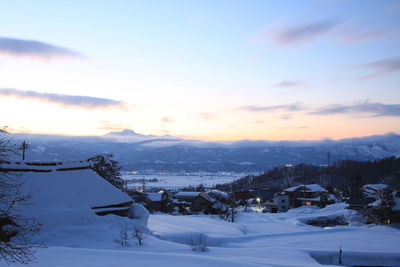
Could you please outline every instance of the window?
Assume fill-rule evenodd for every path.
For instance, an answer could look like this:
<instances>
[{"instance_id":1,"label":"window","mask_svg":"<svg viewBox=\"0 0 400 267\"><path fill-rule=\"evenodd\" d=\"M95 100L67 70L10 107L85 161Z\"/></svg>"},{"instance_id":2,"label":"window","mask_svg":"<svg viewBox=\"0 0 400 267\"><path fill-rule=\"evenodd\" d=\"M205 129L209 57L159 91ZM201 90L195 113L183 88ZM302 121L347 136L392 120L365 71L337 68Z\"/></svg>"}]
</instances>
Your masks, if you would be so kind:
<instances>
[{"instance_id":1,"label":"window","mask_svg":"<svg viewBox=\"0 0 400 267\"><path fill-rule=\"evenodd\" d=\"M283 199L282 198L281 203L285 203L285 199Z\"/></svg>"}]
</instances>

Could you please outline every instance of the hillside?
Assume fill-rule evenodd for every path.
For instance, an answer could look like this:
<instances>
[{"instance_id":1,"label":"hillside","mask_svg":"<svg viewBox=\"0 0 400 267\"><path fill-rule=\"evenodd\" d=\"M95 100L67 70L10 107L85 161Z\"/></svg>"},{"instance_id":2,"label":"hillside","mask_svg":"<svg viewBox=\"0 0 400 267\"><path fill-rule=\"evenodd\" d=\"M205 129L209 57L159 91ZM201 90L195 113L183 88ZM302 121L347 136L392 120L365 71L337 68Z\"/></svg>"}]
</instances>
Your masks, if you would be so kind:
<instances>
[{"instance_id":1,"label":"hillside","mask_svg":"<svg viewBox=\"0 0 400 267\"><path fill-rule=\"evenodd\" d=\"M22 134L14 134L14 140L18 142L27 141L30 145L27 155L27 160L60 160L85 159L100 153L112 153L125 170L156 170L176 172L183 171L209 171L214 172L219 171L258 172L270 169L277 166L300 163L318 165L327 165L329 152L329 162L346 159L363 161L379 159L392 156L400 157L400 135L395 134L338 140L308 141L251 141L221 142L208 142L196 140L188 140L170 136L155 136L138 134L132 131L125 130L118 133L111 133L104 136L88 137Z\"/></svg>"}]
</instances>

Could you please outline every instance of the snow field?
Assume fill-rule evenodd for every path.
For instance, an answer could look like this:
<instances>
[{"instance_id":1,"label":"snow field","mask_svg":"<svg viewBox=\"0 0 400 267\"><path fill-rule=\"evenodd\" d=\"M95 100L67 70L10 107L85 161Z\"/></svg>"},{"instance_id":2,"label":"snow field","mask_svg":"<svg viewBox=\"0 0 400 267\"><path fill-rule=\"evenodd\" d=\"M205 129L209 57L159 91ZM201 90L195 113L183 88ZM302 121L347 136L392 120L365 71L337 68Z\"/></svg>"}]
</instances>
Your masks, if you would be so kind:
<instances>
[{"instance_id":1,"label":"snow field","mask_svg":"<svg viewBox=\"0 0 400 267\"><path fill-rule=\"evenodd\" d=\"M174 216L166 214L156 214L150 215L148 223L149 232L145 238L143 246L138 246L134 239L129 240L130 246L122 247L113 241L118 238L120 229L126 225L130 229L137 221L112 215L82 217L79 223L69 221L58 226L46 227L36 236L34 240L50 247L38 251L38 262L31 265L36 267L67 266L122 266L144 265L149 266L289 266L295 267L310 266L330 266L320 264L316 259L325 264L337 264L337 256L341 245L344 263L379 263L379 266L399 266L400 252L400 230L391 227L366 225L360 226L342 226L321 228L304 224L302 220L324 216L335 216L349 213L344 204L335 204L323 209L304 207L279 214L240 212L235 223L222 221L216 216L201 215L181 216ZM191 238L201 233L206 234L209 251L205 252L192 251L190 244ZM4 262L0 266L7 266ZM72 212L67 216L73 216ZM58 216L63 217L62 213Z\"/></svg>"}]
</instances>

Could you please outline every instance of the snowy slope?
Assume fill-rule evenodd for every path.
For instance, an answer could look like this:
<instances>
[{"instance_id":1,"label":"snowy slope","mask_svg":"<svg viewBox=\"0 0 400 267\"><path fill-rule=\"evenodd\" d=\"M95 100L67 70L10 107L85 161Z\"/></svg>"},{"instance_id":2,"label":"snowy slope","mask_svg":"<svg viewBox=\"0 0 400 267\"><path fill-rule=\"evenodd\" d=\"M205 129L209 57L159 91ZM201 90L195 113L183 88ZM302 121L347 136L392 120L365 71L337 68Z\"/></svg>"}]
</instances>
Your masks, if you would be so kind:
<instances>
[{"instance_id":1,"label":"snowy slope","mask_svg":"<svg viewBox=\"0 0 400 267\"><path fill-rule=\"evenodd\" d=\"M125 224L132 225L132 220L112 215L101 217L96 216L81 224L65 224L42 231L35 239L50 247L38 252L38 263L31 266L75 266L79 267L86 266L175 266L287 266L295 267L310 266L329 266L330 259L334 264L337 259L339 247L342 246L344 265L351 265L366 265L370 263L382 266L399 266L400 252L400 230L391 227L366 225L358 226L354 222L347 226L320 228L307 225L302 222L305 218L345 215L354 219L349 211L344 209L345 204L338 204L322 209L307 207L293 210L289 213L273 214L249 212L239 214L237 222L233 223L222 221L214 216L199 215L187 216L175 216L164 214L151 215L149 221L150 231L144 241L144 245L139 248L132 239L129 247L118 246L113 240L117 238L120 228ZM205 252L192 251L190 245L191 239L201 233L206 234L209 251ZM316 258L328 265L322 265L314 259ZM8 266L1 262L0 266Z\"/></svg>"}]
</instances>

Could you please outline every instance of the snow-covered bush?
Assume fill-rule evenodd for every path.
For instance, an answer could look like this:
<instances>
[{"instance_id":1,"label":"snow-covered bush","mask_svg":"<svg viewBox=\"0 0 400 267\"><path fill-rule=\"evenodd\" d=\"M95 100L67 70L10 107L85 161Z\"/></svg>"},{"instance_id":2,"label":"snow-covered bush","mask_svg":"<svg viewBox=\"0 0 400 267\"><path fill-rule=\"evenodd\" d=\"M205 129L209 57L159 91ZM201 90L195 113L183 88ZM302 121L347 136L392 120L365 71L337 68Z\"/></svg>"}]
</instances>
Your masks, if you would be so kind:
<instances>
[{"instance_id":1,"label":"snow-covered bush","mask_svg":"<svg viewBox=\"0 0 400 267\"><path fill-rule=\"evenodd\" d=\"M147 227L147 223L149 216L149 211L143 206L137 203L133 203L135 204L132 204L128 212L127 217L132 219L136 219L139 223L140 222L142 226Z\"/></svg>"},{"instance_id":2,"label":"snow-covered bush","mask_svg":"<svg viewBox=\"0 0 400 267\"><path fill-rule=\"evenodd\" d=\"M198 251L205 252L209 250L207 246L207 237L205 234L201 233L193 235L190 239L190 244L193 251Z\"/></svg>"}]
</instances>

